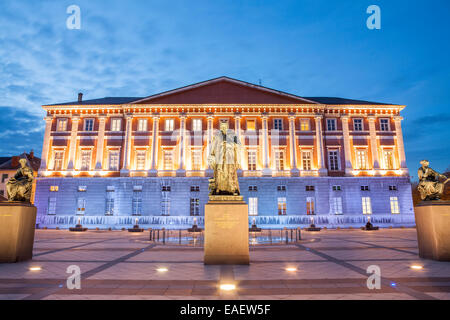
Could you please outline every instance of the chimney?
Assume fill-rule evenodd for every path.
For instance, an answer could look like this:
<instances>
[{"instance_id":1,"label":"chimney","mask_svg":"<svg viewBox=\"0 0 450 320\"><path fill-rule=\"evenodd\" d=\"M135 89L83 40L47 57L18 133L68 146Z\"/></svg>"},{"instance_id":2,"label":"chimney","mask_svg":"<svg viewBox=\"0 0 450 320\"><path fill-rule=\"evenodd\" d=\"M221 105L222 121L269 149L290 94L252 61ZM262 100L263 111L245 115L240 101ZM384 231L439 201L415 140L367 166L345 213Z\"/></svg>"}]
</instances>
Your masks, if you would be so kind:
<instances>
[{"instance_id":1,"label":"chimney","mask_svg":"<svg viewBox=\"0 0 450 320\"><path fill-rule=\"evenodd\" d=\"M81 103L82 102L83 94L84 93L78 93L78 102Z\"/></svg>"},{"instance_id":2,"label":"chimney","mask_svg":"<svg viewBox=\"0 0 450 320\"><path fill-rule=\"evenodd\" d=\"M29 156L31 160L34 159L34 153L33 149L32 149L29 154Z\"/></svg>"}]
</instances>

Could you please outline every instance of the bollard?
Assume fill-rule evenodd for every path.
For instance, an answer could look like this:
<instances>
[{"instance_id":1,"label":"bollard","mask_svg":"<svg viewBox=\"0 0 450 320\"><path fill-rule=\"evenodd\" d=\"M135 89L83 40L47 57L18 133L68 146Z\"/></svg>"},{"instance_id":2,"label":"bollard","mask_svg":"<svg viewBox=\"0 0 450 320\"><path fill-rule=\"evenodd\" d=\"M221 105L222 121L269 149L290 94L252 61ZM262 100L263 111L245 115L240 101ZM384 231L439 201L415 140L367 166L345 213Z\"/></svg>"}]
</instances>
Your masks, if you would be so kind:
<instances>
[{"instance_id":1,"label":"bollard","mask_svg":"<svg viewBox=\"0 0 450 320\"><path fill-rule=\"evenodd\" d=\"M150 227L149 232L149 240L152 241L152 230Z\"/></svg>"},{"instance_id":2,"label":"bollard","mask_svg":"<svg viewBox=\"0 0 450 320\"><path fill-rule=\"evenodd\" d=\"M181 244L181 228L179 231L179 244Z\"/></svg>"},{"instance_id":3,"label":"bollard","mask_svg":"<svg viewBox=\"0 0 450 320\"><path fill-rule=\"evenodd\" d=\"M298 236L297 239L299 242L302 238L301 237L301 229L299 228L297 228L297 232Z\"/></svg>"},{"instance_id":4,"label":"bollard","mask_svg":"<svg viewBox=\"0 0 450 320\"><path fill-rule=\"evenodd\" d=\"M288 236L288 231L286 227L284 228L285 234L285 242L287 245L289 241Z\"/></svg>"},{"instance_id":5,"label":"bollard","mask_svg":"<svg viewBox=\"0 0 450 320\"><path fill-rule=\"evenodd\" d=\"M269 236L270 242L272 245L272 233L270 228L269 230Z\"/></svg>"},{"instance_id":6,"label":"bollard","mask_svg":"<svg viewBox=\"0 0 450 320\"><path fill-rule=\"evenodd\" d=\"M293 229L290 229L290 241L293 242Z\"/></svg>"},{"instance_id":7,"label":"bollard","mask_svg":"<svg viewBox=\"0 0 450 320\"><path fill-rule=\"evenodd\" d=\"M160 231L158 228L157 233L157 241L159 241L160 235Z\"/></svg>"},{"instance_id":8,"label":"bollard","mask_svg":"<svg viewBox=\"0 0 450 320\"><path fill-rule=\"evenodd\" d=\"M165 244L166 231L165 228L162 229L163 233L163 244Z\"/></svg>"}]
</instances>

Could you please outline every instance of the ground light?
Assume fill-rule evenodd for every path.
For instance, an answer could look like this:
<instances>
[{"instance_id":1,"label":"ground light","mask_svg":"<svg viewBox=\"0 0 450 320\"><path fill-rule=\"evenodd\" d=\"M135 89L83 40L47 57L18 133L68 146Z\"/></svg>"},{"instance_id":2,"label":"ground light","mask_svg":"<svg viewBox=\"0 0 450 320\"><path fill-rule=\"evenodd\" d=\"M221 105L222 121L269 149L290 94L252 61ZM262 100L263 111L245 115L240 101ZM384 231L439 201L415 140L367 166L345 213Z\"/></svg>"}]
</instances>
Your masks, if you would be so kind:
<instances>
[{"instance_id":1,"label":"ground light","mask_svg":"<svg viewBox=\"0 0 450 320\"><path fill-rule=\"evenodd\" d=\"M419 265L413 265L409 268L416 270L422 270L423 268L423 266Z\"/></svg>"},{"instance_id":2,"label":"ground light","mask_svg":"<svg viewBox=\"0 0 450 320\"><path fill-rule=\"evenodd\" d=\"M297 268L293 267L287 267L285 270L289 272L296 272L297 270Z\"/></svg>"},{"instance_id":3,"label":"ground light","mask_svg":"<svg viewBox=\"0 0 450 320\"><path fill-rule=\"evenodd\" d=\"M158 272L163 273L168 271L168 268L164 267L162 267L155 270Z\"/></svg>"},{"instance_id":4,"label":"ground light","mask_svg":"<svg viewBox=\"0 0 450 320\"><path fill-rule=\"evenodd\" d=\"M41 271L42 269L42 268L37 266L35 267L30 267L29 270L32 271Z\"/></svg>"},{"instance_id":5,"label":"ground light","mask_svg":"<svg viewBox=\"0 0 450 320\"><path fill-rule=\"evenodd\" d=\"M233 284L221 284L220 287L221 290L227 291L231 291L236 289L236 286Z\"/></svg>"}]
</instances>

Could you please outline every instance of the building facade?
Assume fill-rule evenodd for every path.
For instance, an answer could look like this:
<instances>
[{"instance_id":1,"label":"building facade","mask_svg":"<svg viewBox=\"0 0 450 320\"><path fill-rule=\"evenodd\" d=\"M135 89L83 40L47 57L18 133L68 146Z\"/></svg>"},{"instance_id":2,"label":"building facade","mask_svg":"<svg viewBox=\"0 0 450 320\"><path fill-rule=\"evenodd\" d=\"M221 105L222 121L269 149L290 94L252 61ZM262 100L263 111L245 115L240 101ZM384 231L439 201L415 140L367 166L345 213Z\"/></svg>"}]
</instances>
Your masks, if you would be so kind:
<instances>
[{"instance_id":1,"label":"building facade","mask_svg":"<svg viewBox=\"0 0 450 320\"><path fill-rule=\"evenodd\" d=\"M238 171L241 193L249 206L249 224L254 218L258 225L269 228L302 227L310 223L312 216L316 224L329 227L362 226L370 216L373 223L382 226L411 226L415 224L408 169L406 165L400 112L405 106L337 98L315 97L301 97L225 77L221 77L144 98L110 98L83 100L80 93L78 101L44 106L47 114L41 165L36 190L39 226L66 228L80 221L87 226L106 228L124 228L138 221L144 227L183 228L192 225L194 217L199 224L203 224L204 206L208 200L208 179L213 173L207 166L207 157L213 135L222 121L228 122L231 129L235 130L243 146L241 153L242 169Z\"/></svg>"}]
</instances>

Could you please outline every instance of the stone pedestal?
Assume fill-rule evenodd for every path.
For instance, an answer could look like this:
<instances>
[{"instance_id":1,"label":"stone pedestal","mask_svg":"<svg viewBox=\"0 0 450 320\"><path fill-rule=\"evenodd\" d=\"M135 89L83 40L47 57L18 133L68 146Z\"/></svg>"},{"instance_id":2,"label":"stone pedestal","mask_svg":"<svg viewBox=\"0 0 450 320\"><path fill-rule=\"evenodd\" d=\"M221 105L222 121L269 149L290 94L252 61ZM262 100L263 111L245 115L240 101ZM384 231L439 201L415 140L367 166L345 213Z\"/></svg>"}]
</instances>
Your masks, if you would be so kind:
<instances>
[{"instance_id":1,"label":"stone pedestal","mask_svg":"<svg viewBox=\"0 0 450 320\"><path fill-rule=\"evenodd\" d=\"M36 207L28 203L0 202L0 263L13 263L32 259L32 255L37 211Z\"/></svg>"},{"instance_id":2,"label":"stone pedestal","mask_svg":"<svg viewBox=\"0 0 450 320\"><path fill-rule=\"evenodd\" d=\"M423 258L444 261L450 261L450 201L427 201L419 204L415 209L415 214L419 251L419 256Z\"/></svg>"},{"instance_id":3,"label":"stone pedestal","mask_svg":"<svg viewBox=\"0 0 450 320\"><path fill-rule=\"evenodd\" d=\"M208 265L232 264L249 265L249 259L248 217L248 205L242 200L242 196L210 196L210 200L205 207L204 255L204 263Z\"/></svg>"}]
</instances>

